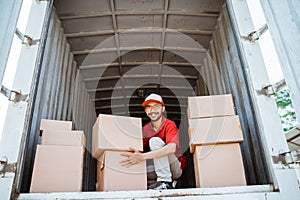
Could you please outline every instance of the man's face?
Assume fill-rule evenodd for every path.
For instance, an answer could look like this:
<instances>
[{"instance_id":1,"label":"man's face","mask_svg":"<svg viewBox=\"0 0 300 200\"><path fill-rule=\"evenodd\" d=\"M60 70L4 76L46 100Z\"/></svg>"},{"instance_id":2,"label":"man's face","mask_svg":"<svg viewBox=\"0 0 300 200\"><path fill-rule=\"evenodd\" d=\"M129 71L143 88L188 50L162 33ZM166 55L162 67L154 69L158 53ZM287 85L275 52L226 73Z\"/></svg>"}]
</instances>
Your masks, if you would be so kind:
<instances>
[{"instance_id":1,"label":"man's face","mask_svg":"<svg viewBox=\"0 0 300 200\"><path fill-rule=\"evenodd\" d=\"M145 111L147 115L153 123L154 122L158 120L162 117L162 113L163 113L165 108L164 107L164 106L158 103L150 103L145 107Z\"/></svg>"}]
</instances>

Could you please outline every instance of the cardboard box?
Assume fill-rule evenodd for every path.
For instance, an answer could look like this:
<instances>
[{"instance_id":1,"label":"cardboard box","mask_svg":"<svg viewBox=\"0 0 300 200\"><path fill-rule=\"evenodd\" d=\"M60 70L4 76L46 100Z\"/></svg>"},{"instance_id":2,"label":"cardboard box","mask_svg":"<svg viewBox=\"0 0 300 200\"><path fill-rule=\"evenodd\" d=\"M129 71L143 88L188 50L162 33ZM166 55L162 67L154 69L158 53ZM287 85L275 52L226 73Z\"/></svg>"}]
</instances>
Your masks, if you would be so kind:
<instances>
[{"instance_id":1,"label":"cardboard box","mask_svg":"<svg viewBox=\"0 0 300 200\"><path fill-rule=\"evenodd\" d=\"M86 142L85 136L83 131L56 131L52 129L48 130L47 129L43 131L43 135L41 139L41 144L44 145L58 145L77 146L85 146Z\"/></svg>"},{"instance_id":2,"label":"cardboard box","mask_svg":"<svg viewBox=\"0 0 300 200\"><path fill-rule=\"evenodd\" d=\"M192 119L195 118L204 118L211 117L226 116L235 115L234 105L233 103L232 96L231 94L228 94L224 95L203 96L188 97L188 117Z\"/></svg>"},{"instance_id":3,"label":"cardboard box","mask_svg":"<svg viewBox=\"0 0 300 200\"><path fill-rule=\"evenodd\" d=\"M190 150L193 154L196 145L200 145L215 144L223 143L242 142L243 138L242 131L238 115L233 116L217 117L211 118L189 119L189 138Z\"/></svg>"},{"instance_id":4,"label":"cardboard box","mask_svg":"<svg viewBox=\"0 0 300 200\"><path fill-rule=\"evenodd\" d=\"M97 119L93 127L92 146L92 154L95 158L99 158L100 155L105 151L111 151L113 150L118 151L128 151L129 147L132 147L139 150L143 151L142 134L142 123L140 118L129 117L100 114Z\"/></svg>"},{"instance_id":5,"label":"cardboard box","mask_svg":"<svg viewBox=\"0 0 300 200\"><path fill-rule=\"evenodd\" d=\"M66 146L44 145L38 145L37 148L31 182L30 192L35 193L58 192L78 192L82 191L82 179L83 165L84 147L80 146Z\"/></svg>"},{"instance_id":6,"label":"cardboard box","mask_svg":"<svg viewBox=\"0 0 300 200\"><path fill-rule=\"evenodd\" d=\"M125 152L117 151L105 151L101 156L98 161L97 172L98 176L97 191L119 191L126 190L124 191L131 190L147 190L147 178L146 165L146 161L140 163L127 168L121 166L119 162L126 159L126 157L119 155Z\"/></svg>"},{"instance_id":7,"label":"cardboard box","mask_svg":"<svg viewBox=\"0 0 300 200\"><path fill-rule=\"evenodd\" d=\"M67 121L53 120L45 119L41 119L40 126L40 132L41 136L43 132L45 130L51 130L56 131L60 130L62 131L67 130L71 130L72 128L72 121Z\"/></svg>"},{"instance_id":8,"label":"cardboard box","mask_svg":"<svg viewBox=\"0 0 300 200\"><path fill-rule=\"evenodd\" d=\"M229 144L222 144L212 145L196 146L195 153L193 154L194 158L194 164L196 184L196 188L209 187L213 187L236 186L245 186L246 182L244 170L240 148L238 143L233 143Z\"/></svg>"}]
</instances>

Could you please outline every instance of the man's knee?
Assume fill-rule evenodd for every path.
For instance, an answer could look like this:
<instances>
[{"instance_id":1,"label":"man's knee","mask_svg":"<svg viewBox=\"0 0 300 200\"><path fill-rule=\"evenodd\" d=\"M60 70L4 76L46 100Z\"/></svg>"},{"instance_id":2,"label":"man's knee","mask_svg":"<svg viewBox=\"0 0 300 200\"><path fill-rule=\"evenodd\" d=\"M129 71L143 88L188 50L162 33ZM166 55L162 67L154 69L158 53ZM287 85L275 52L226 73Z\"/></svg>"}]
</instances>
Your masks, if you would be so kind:
<instances>
[{"instance_id":1,"label":"man's knee","mask_svg":"<svg viewBox=\"0 0 300 200\"><path fill-rule=\"evenodd\" d=\"M160 148L164 146L165 146L165 142L160 138L158 137L154 137L149 140L149 144L150 150L155 150Z\"/></svg>"}]
</instances>

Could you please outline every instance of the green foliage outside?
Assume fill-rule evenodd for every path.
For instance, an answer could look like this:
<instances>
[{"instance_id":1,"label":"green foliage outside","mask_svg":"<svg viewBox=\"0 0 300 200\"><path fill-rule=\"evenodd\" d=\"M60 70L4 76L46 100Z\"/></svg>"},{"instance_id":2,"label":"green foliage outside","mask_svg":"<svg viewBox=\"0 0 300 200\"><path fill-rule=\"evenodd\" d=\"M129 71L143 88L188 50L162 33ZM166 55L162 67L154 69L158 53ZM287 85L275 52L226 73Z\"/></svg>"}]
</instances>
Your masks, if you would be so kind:
<instances>
[{"instance_id":1,"label":"green foliage outside","mask_svg":"<svg viewBox=\"0 0 300 200\"><path fill-rule=\"evenodd\" d=\"M292 105L292 102L290 97L289 90L285 87L276 93L275 96L276 103L278 108L281 120L281 123L284 131L286 131L290 130L295 127L296 127L297 123L296 116L294 109Z\"/></svg>"}]
</instances>

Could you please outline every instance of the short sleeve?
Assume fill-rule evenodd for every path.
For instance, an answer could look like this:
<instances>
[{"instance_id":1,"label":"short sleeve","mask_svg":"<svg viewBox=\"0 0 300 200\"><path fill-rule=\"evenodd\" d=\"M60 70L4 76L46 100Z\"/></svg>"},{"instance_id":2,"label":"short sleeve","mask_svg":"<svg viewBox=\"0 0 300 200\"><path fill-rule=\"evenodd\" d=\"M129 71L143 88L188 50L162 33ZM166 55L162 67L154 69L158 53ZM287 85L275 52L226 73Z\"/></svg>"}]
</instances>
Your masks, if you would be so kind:
<instances>
[{"instance_id":1,"label":"short sleeve","mask_svg":"<svg viewBox=\"0 0 300 200\"><path fill-rule=\"evenodd\" d=\"M175 143L178 147L179 145L179 135L178 130L175 123L173 121L169 121L166 125L166 144L173 143Z\"/></svg>"}]
</instances>

